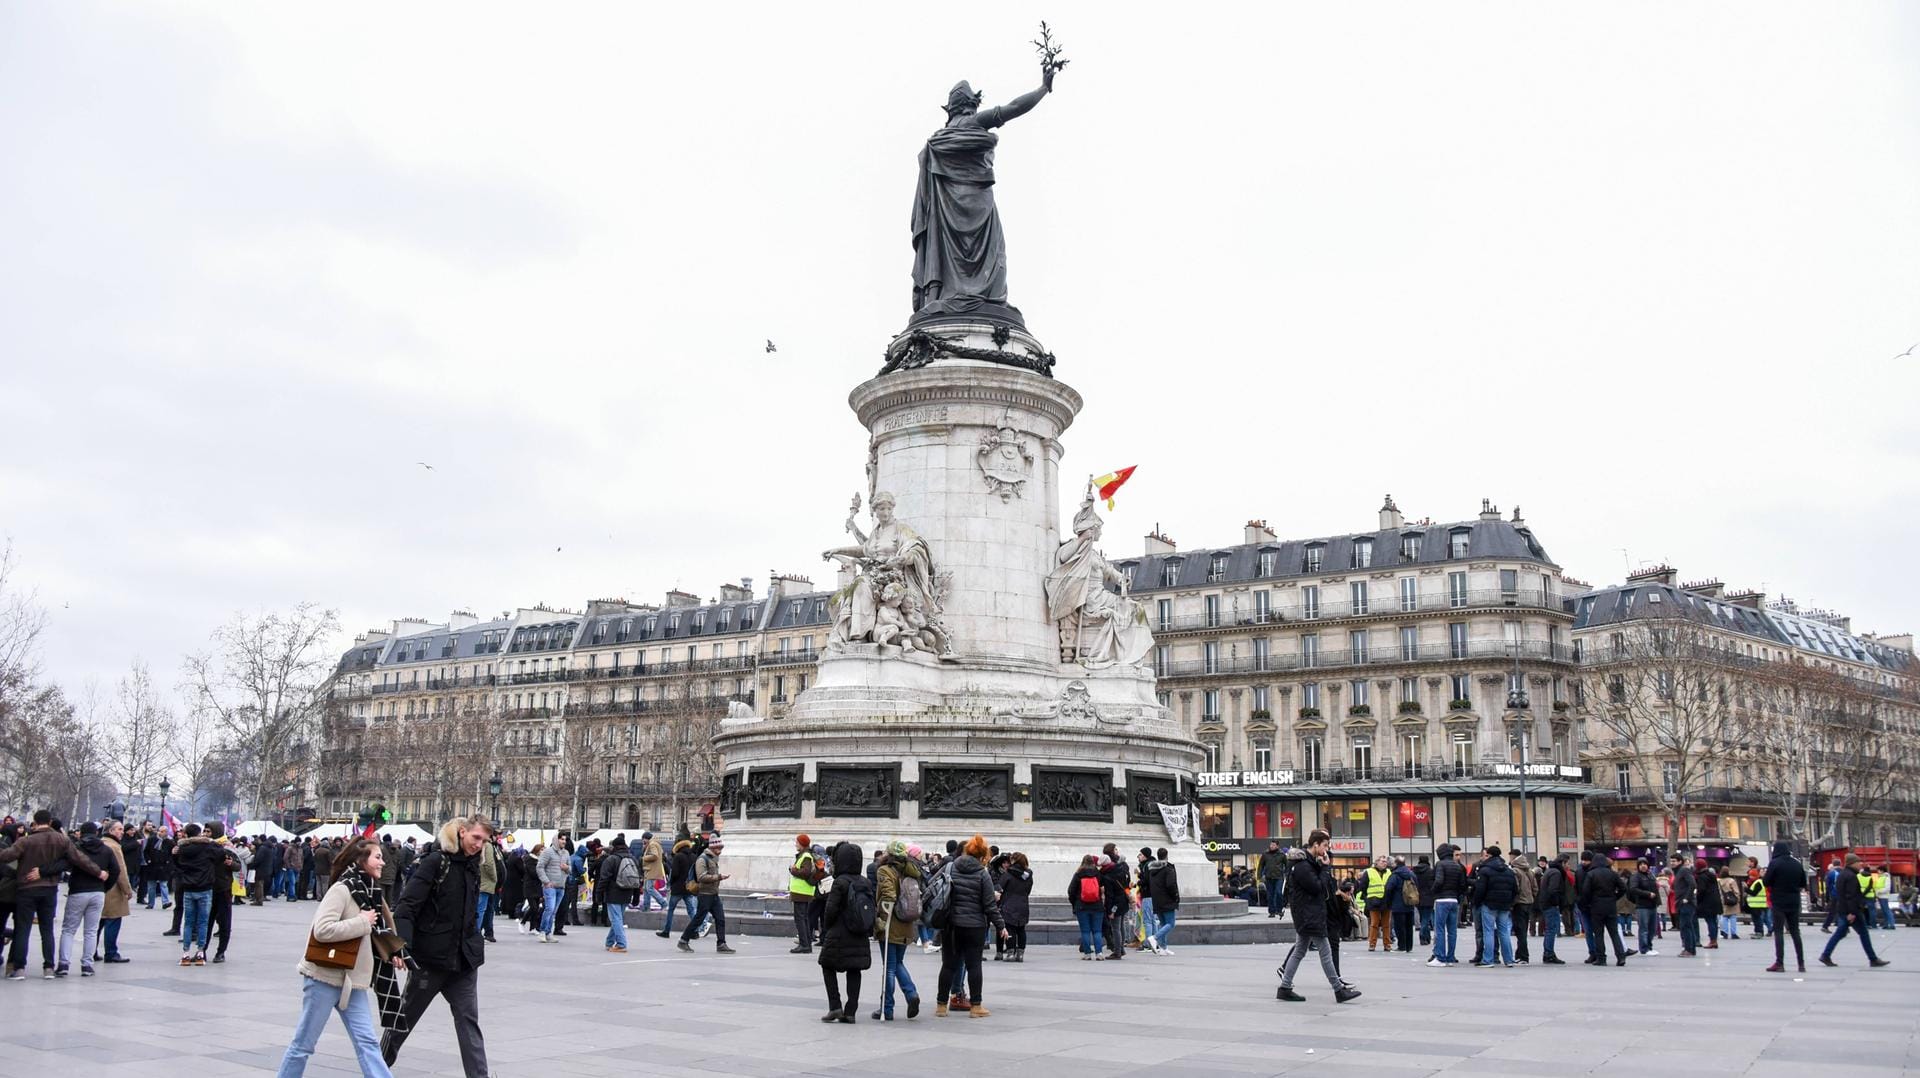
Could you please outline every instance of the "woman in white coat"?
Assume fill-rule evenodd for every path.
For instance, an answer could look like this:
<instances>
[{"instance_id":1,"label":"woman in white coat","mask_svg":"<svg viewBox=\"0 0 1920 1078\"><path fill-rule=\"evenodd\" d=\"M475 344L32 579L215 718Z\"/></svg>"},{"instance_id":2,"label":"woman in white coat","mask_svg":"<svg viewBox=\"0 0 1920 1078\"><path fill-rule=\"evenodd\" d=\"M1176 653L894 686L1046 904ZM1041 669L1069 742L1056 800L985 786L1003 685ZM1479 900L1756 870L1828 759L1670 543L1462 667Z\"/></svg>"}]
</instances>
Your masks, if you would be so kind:
<instances>
[{"instance_id":1,"label":"woman in white coat","mask_svg":"<svg viewBox=\"0 0 1920 1078\"><path fill-rule=\"evenodd\" d=\"M379 878L385 858L379 843L358 837L339 852L332 867L333 882L323 897L311 924L312 940L325 944L361 940L352 969L330 967L303 960L297 968L303 979L302 1015L278 1071L279 1078L300 1078L332 1011L338 1014L351 1039L364 1078L392 1078L381 1054L379 1024L374 1002L376 972L391 985L391 973L377 969L376 937L387 936L397 942L389 916L380 900ZM397 950L390 960L393 969L405 969L405 950Z\"/></svg>"}]
</instances>

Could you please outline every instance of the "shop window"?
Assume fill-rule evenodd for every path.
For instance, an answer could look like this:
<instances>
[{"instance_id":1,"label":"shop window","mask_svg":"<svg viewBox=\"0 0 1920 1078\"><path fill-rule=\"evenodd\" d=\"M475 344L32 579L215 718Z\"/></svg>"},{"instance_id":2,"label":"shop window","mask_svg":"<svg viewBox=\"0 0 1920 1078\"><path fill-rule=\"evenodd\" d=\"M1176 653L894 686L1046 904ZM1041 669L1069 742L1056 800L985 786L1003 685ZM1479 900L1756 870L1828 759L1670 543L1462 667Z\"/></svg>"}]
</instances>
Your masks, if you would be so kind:
<instances>
[{"instance_id":1,"label":"shop window","mask_svg":"<svg viewBox=\"0 0 1920 1078\"><path fill-rule=\"evenodd\" d=\"M1555 826L1558 838L1578 841L1582 838L1577 803L1569 798L1556 798L1554 802Z\"/></svg>"},{"instance_id":2,"label":"shop window","mask_svg":"<svg viewBox=\"0 0 1920 1078\"><path fill-rule=\"evenodd\" d=\"M1368 839L1371 835L1371 801L1366 799L1322 801L1322 826L1333 838Z\"/></svg>"},{"instance_id":3,"label":"shop window","mask_svg":"<svg viewBox=\"0 0 1920 1078\"><path fill-rule=\"evenodd\" d=\"M1450 834L1454 839L1467 839L1479 842L1484 835L1483 816L1483 804L1480 798L1454 798L1449 800Z\"/></svg>"},{"instance_id":4,"label":"shop window","mask_svg":"<svg viewBox=\"0 0 1920 1078\"><path fill-rule=\"evenodd\" d=\"M1537 848L1534 840L1533 812L1537 802L1531 798L1525 802L1526 811L1522 812L1522 800L1517 797L1508 797L1508 812L1512 849L1533 850Z\"/></svg>"},{"instance_id":5,"label":"shop window","mask_svg":"<svg viewBox=\"0 0 1920 1078\"><path fill-rule=\"evenodd\" d=\"M1204 804L1200 806L1202 836L1209 840L1225 839L1231 836L1232 828L1232 802Z\"/></svg>"},{"instance_id":6,"label":"shop window","mask_svg":"<svg viewBox=\"0 0 1920 1078\"><path fill-rule=\"evenodd\" d=\"M1395 805L1394 833L1397 838L1432 840L1432 801L1425 799L1398 800Z\"/></svg>"}]
</instances>

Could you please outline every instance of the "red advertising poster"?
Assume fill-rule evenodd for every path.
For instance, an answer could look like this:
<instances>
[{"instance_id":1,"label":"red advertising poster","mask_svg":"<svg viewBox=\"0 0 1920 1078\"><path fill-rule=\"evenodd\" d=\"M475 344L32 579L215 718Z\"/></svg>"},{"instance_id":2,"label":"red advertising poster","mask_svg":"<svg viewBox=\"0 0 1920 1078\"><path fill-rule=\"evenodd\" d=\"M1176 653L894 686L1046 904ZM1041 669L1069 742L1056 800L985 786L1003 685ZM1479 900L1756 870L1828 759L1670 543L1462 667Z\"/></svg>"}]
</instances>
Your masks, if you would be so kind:
<instances>
[{"instance_id":1,"label":"red advertising poster","mask_svg":"<svg viewBox=\"0 0 1920 1078\"><path fill-rule=\"evenodd\" d=\"M1280 815L1280 824L1285 834L1292 834L1297 827L1298 823L1297 813L1290 810L1283 810Z\"/></svg>"},{"instance_id":2,"label":"red advertising poster","mask_svg":"<svg viewBox=\"0 0 1920 1078\"><path fill-rule=\"evenodd\" d=\"M1430 804L1423 802L1415 803L1413 814L1413 821L1417 825L1430 823L1431 813Z\"/></svg>"},{"instance_id":3,"label":"red advertising poster","mask_svg":"<svg viewBox=\"0 0 1920 1078\"><path fill-rule=\"evenodd\" d=\"M1397 803L1396 819L1397 823L1397 836L1401 838L1412 838L1414 833L1414 802L1406 800L1402 800Z\"/></svg>"},{"instance_id":4,"label":"red advertising poster","mask_svg":"<svg viewBox=\"0 0 1920 1078\"><path fill-rule=\"evenodd\" d=\"M1266 803L1254 803L1252 807L1252 833L1254 837L1267 837L1271 834L1270 829L1270 814L1271 806Z\"/></svg>"}]
</instances>

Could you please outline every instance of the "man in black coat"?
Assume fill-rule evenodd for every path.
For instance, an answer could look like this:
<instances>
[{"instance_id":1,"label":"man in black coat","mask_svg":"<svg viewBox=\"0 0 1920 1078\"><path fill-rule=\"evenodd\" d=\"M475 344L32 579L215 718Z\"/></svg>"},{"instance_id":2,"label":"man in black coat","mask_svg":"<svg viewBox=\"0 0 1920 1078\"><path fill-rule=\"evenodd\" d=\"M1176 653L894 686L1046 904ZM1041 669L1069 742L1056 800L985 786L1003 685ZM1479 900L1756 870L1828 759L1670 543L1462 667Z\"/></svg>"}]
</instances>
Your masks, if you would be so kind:
<instances>
[{"instance_id":1,"label":"man in black coat","mask_svg":"<svg viewBox=\"0 0 1920 1078\"><path fill-rule=\"evenodd\" d=\"M1587 916L1587 936L1590 955L1585 964L1605 966L1605 941L1610 938L1617 965L1625 966L1626 952L1620 936L1616 908L1618 900L1625 892L1625 887L1619 876L1606 860L1591 855L1590 851L1581 857L1588 864L1579 886L1579 901ZM1607 936L1600 935L1603 927Z\"/></svg>"},{"instance_id":2,"label":"man in black coat","mask_svg":"<svg viewBox=\"0 0 1920 1078\"><path fill-rule=\"evenodd\" d=\"M1434 936L1433 953L1427 965L1438 966L1457 964L1456 952L1460 904L1466 894L1468 883L1466 871L1456 858L1457 847L1443 843L1437 849L1432 881Z\"/></svg>"},{"instance_id":3,"label":"man in black coat","mask_svg":"<svg viewBox=\"0 0 1920 1078\"><path fill-rule=\"evenodd\" d=\"M1851 932L1857 932L1863 948L1873 967L1887 966L1890 961L1878 957L1874 950L1869 934L1868 906L1863 894L1861 873L1864 864L1858 854L1848 853L1845 859L1845 866L1839 874L1836 904L1837 929L1822 952L1820 962L1827 966L1838 966L1832 959L1832 955L1839 942Z\"/></svg>"},{"instance_id":4,"label":"man in black coat","mask_svg":"<svg viewBox=\"0 0 1920 1078\"><path fill-rule=\"evenodd\" d=\"M1676 853L1670 857L1671 887L1675 904L1674 920L1681 939L1680 957L1694 957L1698 943L1698 880L1689 858L1683 854Z\"/></svg>"},{"instance_id":5,"label":"man in black coat","mask_svg":"<svg viewBox=\"0 0 1920 1078\"><path fill-rule=\"evenodd\" d=\"M1323 829L1315 829L1309 834L1305 848L1296 847L1287 851L1289 870L1285 887L1297 937L1280 971L1281 979L1276 998L1289 1002L1303 1002L1305 998L1293 990L1293 981L1300 963L1307 951L1315 951L1337 1001L1346 1002L1361 995L1359 990L1343 980L1336 966L1331 936L1330 905L1338 894L1326 857L1331 836Z\"/></svg>"},{"instance_id":6,"label":"man in black coat","mask_svg":"<svg viewBox=\"0 0 1920 1078\"><path fill-rule=\"evenodd\" d=\"M488 825L457 817L442 826L435 846L422 858L404 888L394 912L396 931L406 942L414 962L401 1003L402 1021L383 1035L382 1055L391 1067L406 1038L437 994L448 1000L466 1078L485 1078L489 1073L478 1015L477 973L484 960L484 943L478 931L479 858L481 846L488 840Z\"/></svg>"},{"instance_id":7,"label":"man in black coat","mask_svg":"<svg viewBox=\"0 0 1920 1078\"><path fill-rule=\"evenodd\" d=\"M1103 867L1103 892L1107 898L1104 922L1105 936L1109 951L1109 961L1125 958L1124 919L1130 904L1129 888L1132 875L1125 861L1117 855L1117 846L1110 842L1106 847L1106 860Z\"/></svg>"},{"instance_id":8,"label":"man in black coat","mask_svg":"<svg viewBox=\"0 0 1920 1078\"><path fill-rule=\"evenodd\" d=\"M1511 868L1503 858L1499 846L1488 846L1473 875L1471 894L1477 913L1481 946L1480 961L1482 965L1490 965L1497 960L1507 967L1514 966L1512 911L1518 891L1518 885Z\"/></svg>"},{"instance_id":9,"label":"man in black coat","mask_svg":"<svg viewBox=\"0 0 1920 1078\"><path fill-rule=\"evenodd\" d=\"M1774 936L1776 960L1768 972L1784 972L1784 934L1791 934L1799 972L1805 972L1804 956L1799 928L1802 898L1810 882L1805 866L1791 853L1791 845L1783 840L1774 844L1769 862L1762 879L1778 924Z\"/></svg>"},{"instance_id":10,"label":"man in black coat","mask_svg":"<svg viewBox=\"0 0 1920 1078\"><path fill-rule=\"evenodd\" d=\"M1563 919L1563 911L1572 906L1572 892L1566 867L1565 854L1558 856L1544 868L1539 881L1536 902L1544 918L1543 947L1543 964L1565 964L1557 957L1556 946Z\"/></svg>"},{"instance_id":11,"label":"man in black coat","mask_svg":"<svg viewBox=\"0 0 1920 1078\"><path fill-rule=\"evenodd\" d=\"M1419 942L1423 948L1431 944L1434 919L1434 869L1427 855L1420 855L1412 870L1420 896L1417 913Z\"/></svg>"},{"instance_id":12,"label":"man in black coat","mask_svg":"<svg viewBox=\"0 0 1920 1078\"><path fill-rule=\"evenodd\" d=\"M1265 891L1269 918L1278 918L1283 907L1284 897L1284 883L1288 870L1287 858L1277 841L1270 841L1267 850L1261 854L1258 863L1258 874Z\"/></svg>"}]
</instances>

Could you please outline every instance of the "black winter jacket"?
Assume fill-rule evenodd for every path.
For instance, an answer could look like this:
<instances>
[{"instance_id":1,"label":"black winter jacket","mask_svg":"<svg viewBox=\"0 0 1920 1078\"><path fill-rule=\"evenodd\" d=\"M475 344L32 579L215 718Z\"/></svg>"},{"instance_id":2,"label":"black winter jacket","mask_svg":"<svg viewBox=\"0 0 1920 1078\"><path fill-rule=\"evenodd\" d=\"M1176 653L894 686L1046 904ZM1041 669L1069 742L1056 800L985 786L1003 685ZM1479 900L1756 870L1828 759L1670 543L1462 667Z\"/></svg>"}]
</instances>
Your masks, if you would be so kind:
<instances>
[{"instance_id":1,"label":"black winter jacket","mask_svg":"<svg viewBox=\"0 0 1920 1078\"><path fill-rule=\"evenodd\" d=\"M1603 924L1607 918L1616 916L1615 907L1618 900L1625 892L1625 887L1620 877L1610 865L1596 860L1587 870L1581 880L1579 897L1581 906L1589 911L1589 916Z\"/></svg>"},{"instance_id":2,"label":"black winter jacket","mask_svg":"<svg viewBox=\"0 0 1920 1078\"><path fill-rule=\"evenodd\" d=\"M620 863L633 858L629 846L622 845L611 849L601 857L594 875L596 904L625 906L633 903L633 893L619 887L617 881Z\"/></svg>"},{"instance_id":3,"label":"black winter jacket","mask_svg":"<svg viewBox=\"0 0 1920 1078\"><path fill-rule=\"evenodd\" d=\"M1178 909L1180 900L1176 868L1171 862L1156 859L1148 863L1144 873L1147 896L1153 904L1156 915Z\"/></svg>"},{"instance_id":4,"label":"black winter jacket","mask_svg":"<svg viewBox=\"0 0 1920 1078\"><path fill-rule=\"evenodd\" d=\"M107 872L109 879L103 880L94 875L77 871L72 872L68 878L68 895L108 891L116 884L119 873L118 866L99 835L76 839L73 844L78 851Z\"/></svg>"},{"instance_id":5,"label":"black winter jacket","mask_svg":"<svg viewBox=\"0 0 1920 1078\"><path fill-rule=\"evenodd\" d=\"M227 848L202 835L181 840L172 853L180 892L205 891L214 889L225 865L225 874L230 881L232 869L237 869L238 865Z\"/></svg>"},{"instance_id":6,"label":"black winter jacket","mask_svg":"<svg viewBox=\"0 0 1920 1078\"><path fill-rule=\"evenodd\" d=\"M1106 900L1109 911L1124 910L1131 904L1128 892L1131 875L1125 861L1116 861L1102 874L1109 885L1106 890Z\"/></svg>"},{"instance_id":7,"label":"black winter jacket","mask_svg":"<svg viewBox=\"0 0 1920 1078\"><path fill-rule=\"evenodd\" d=\"M1001 910L1005 924L1010 927L1022 927L1028 925L1030 918L1030 896L1033 885L1033 876L1030 870L1011 867L1006 875L1001 898Z\"/></svg>"},{"instance_id":8,"label":"black winter jacket","mask_svg":"<svg viewBox=\"0 0 1920 1078\"><path fill-rule=\"evenodd\" d=\"M484 946L476 926L479 888L478 859L437 845L421 861L403 889L394 912L397 932L407 943L417 965L430 970L455 973L478 968L484 961Z\"/></svg>"},{"instance_id":9,"label":"black winter jacket","mask_svg":"<svg viewBox=\"0 0 1920 1078\"><path fill-rule=\"evenodd\" d=\"M1069 882L1066 894L1075 913L1104 910L1105 902L1106 882L1097 868L1082 867L1077 870ZM1083 879L1093 879L1097 885L1097 894L1102 896L1091 902L1081 900Z\"/></svg>"},{"instance_id":10,"label":"black winter jacket","mask_svg":"<svg viewBox=\"0 0 1920 1078\"><path fill-rule=\"evenodd\" d=\"M1467 877L1464 867L1450 857L1437 862L1433 870L1432 893L1435 899L1450 899L1459 900L1465 898L1467 889Z\"/></svg>"},{"instance_id":11,"label":"black winter jacket","mask_svg":"<svg viewBox=\"0 0 1920 1078\"><path fill-rule=\"evenodd\" d=\"M1512 870L1502 857L1488 857L1477 866L1473 875L1472 892L1475 905L1498 911L1511 910L1515 902L1517 893L1517 883Z\"/></svg>"},{"instance_id":12,"label":"black winter jacket","mask_svg":"<svg viewBox=\"0 0 1920 1078\"><path fill-rule=\"evenodd\" d=\"M1762 877L1762 881L1770 893L1770 900L1777 909L1789 906L1797 908L1801 901L1801 895L1807 889L1808 877L1804 864L1783 850L1776 850Z\"/></svg>"},{"instance_id":13,"label":"black winter jacket","mask_svg":"<svg viewBox=\"0 0 1920 1078\"><path fill-rule=\"evenodd\" d=\"M976 928L992 925L997 931L1005 925L999 905L995 902L991 880L981 863L970 855L962 854L952 864L949 927Z\"/></svg>"},{"instance_id":14,"label":"black winter jacket","mask_svg":"<svg viewBox=\"0 0 1920 1078\"><path fill-rule=\"evenodd\" d=\"M848 843L835 846L832 855L834 873L831 891L826 896L822 918L823 939L817 963L825 969L836 971L862 971L871 968L870 933L850 931L845 923L845 913L851 897L863 893L870 905L875 905L874 885L863 874L859 847Z\"/></svg>"},{"instance_id":15,"label":"black winter jacket","mask_svg":"<svg viewBox=\"0 0 1920 1078\"><path fill-rule=\"evenodd\" d=\"M1545 868L1539 882L1536 901L1541 909L1567 907L1572 905L1572 894L1568 883L1564 866L1550 863Z\"/></svg>"},{"instance_id":16,"label":"black winter jacket","mask_svg":"<svg viewBox=\"0 0 1920 1078\"><path fill-rule=\"evenodd\" d=\"M1433 865L1423 863L1415 865L1412 869L1416 885L1420 893L1419 909L1432 909L1434 901L1433 889L1435 881Z\"/></svg>"},{"instance_id":17,"label":"black winter jacket","mask_svg":"<svg viewBox=\"0 0 1920 1078\"><path fill-rule=\"evenodd\" d=\"M1851 868L1843 867L1838 877L1834 910L1844 926L1849 916L1865 917L1867 911L1859 874Z\"/></svg>"},{"instance_id":18,"label":"black winter jacket","mask_svg":"<svg viewBox=\"0 0 1920 1078\"><path fill-rule=\"evenodd\" d=\"M1659 893L1657 883L1652 874L1643 870L1637 870L1632 874L1628 887L1628 893L1638 909L1656 909L1659 904Z\"/></svg>"},{"instance_id":19,"label":"black winter jacket","mask_svg":"<svg viewBox=\"0 0 1920 1078\"><path fill-rule=\"evenodd\" d=\"M1289 871L1285 892L1296 932L1303 937L1325 937L1329 935L1329 901L1335 890L1331 867L1302 848L1297 847L1287 851Z\"/></svg>"}]
</instances>

